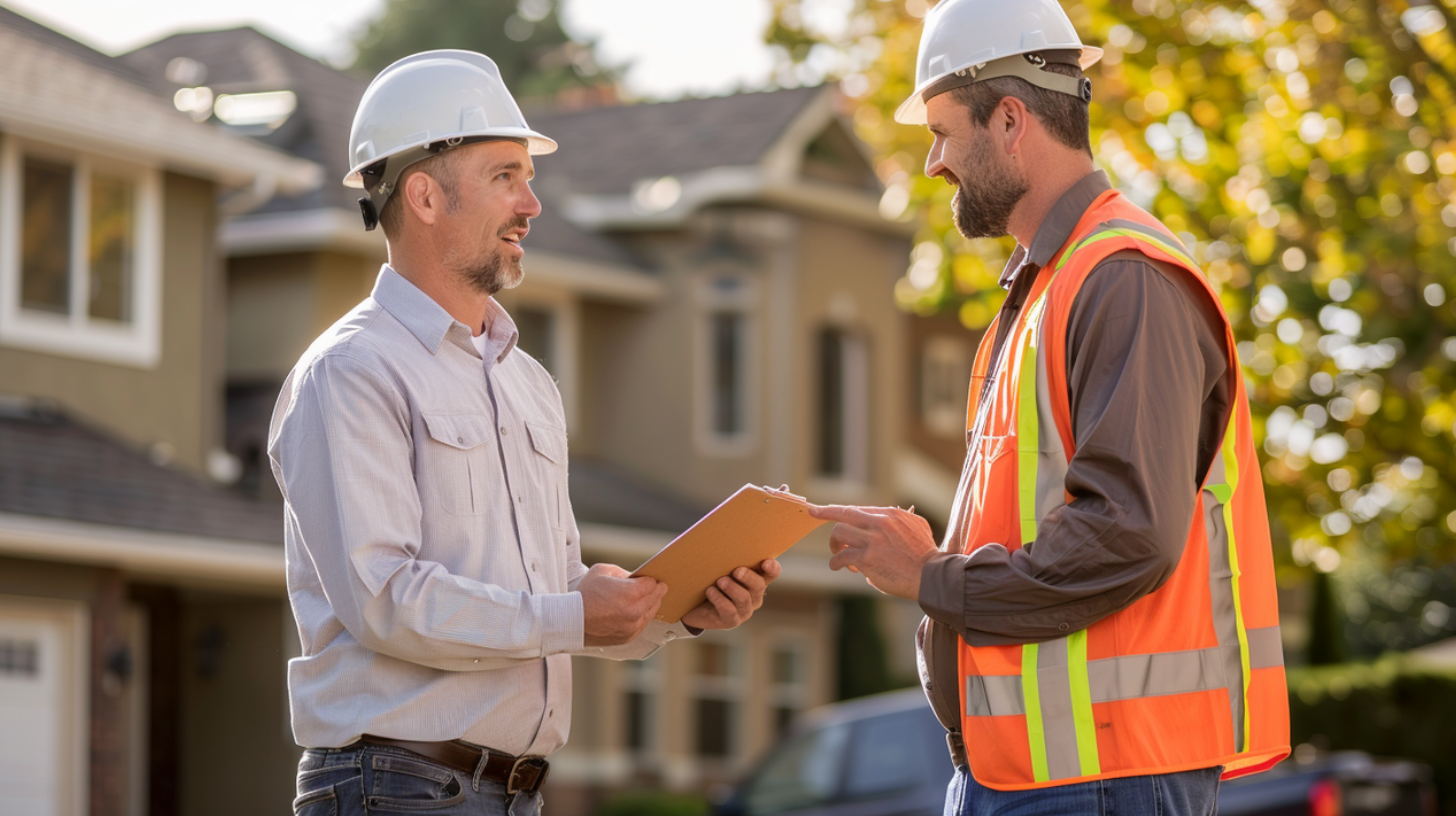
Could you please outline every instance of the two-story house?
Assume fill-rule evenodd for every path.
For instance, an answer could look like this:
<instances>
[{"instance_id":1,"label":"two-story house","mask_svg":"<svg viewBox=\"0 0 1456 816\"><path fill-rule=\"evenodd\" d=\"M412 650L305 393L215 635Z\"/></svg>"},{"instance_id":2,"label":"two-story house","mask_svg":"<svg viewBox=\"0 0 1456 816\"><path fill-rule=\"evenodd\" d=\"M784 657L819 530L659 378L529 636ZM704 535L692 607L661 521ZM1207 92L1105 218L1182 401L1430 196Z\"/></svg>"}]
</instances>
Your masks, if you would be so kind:
<instances>
[{"instance_id":1,"label":"two-story house","mask_svg":"<svg viewBox=\"0 0 1456 816\"><path fill-rule=\"evenodd\" d=\"M281 529L275 510L213 484L234 466L223 450L224 268L216 237L220 220L253 204L262 190L298 194L319 184L314 164L189 118L169 90L125 64L0 7L0 736L0 813L96 814L205 812L183 803L183 790L204 792L213 777L230 774L206 758L222 740L265 757L250 774L260 794L243 802L287 801L290 763L279 662L285 645ZM241 623L232 639L218 634L230 622Z\"/></svg>"}]
</instances>

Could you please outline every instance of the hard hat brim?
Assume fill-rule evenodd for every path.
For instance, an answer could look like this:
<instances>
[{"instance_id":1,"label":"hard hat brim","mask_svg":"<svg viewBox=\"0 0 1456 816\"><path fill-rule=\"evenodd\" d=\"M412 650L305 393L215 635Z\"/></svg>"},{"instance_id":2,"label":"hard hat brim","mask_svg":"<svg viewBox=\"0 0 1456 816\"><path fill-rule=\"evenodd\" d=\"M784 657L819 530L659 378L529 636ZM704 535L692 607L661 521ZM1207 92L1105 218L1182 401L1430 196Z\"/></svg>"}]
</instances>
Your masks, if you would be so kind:
<instances>
[{"instance_id":1,"label":"hard hat brim","mask_svg":"<svg viewBox=\"0 0 1456 816\"><path fill-rule=\"evenodd\" d=\"M906 125L927 125L926 105L923 95L926 90L952 71L928 79L913 91L897 109L893 118L898 123ZM1099 61L1103 55L1103 49L1090 46L1080 46L1081 51L1078 57L1079 67L1084 71ZM967 66L960 66L955 70L961 70Z\"/></svg>"},{"instance_id":2,"label":"hard hat brim","mask_svg":"<svg viewBox=\"0 0 1456 816\"><path fill-rule=\"evenodd\" d=\"M492 128L489 135L492 139L507 140L525 140L528 154L534 156L552 154L558 149L558 144L553 140L529 128ZM397 154L415 148L420 148L443 141L459 138L478 138L480 134L476 132L467 132L435 136L400 148L392 153ZM364 188L361 172L366 167L388 158L385 157L354 166L342 181L345 186L355 188Z\"/></svg>"}]
</instances>

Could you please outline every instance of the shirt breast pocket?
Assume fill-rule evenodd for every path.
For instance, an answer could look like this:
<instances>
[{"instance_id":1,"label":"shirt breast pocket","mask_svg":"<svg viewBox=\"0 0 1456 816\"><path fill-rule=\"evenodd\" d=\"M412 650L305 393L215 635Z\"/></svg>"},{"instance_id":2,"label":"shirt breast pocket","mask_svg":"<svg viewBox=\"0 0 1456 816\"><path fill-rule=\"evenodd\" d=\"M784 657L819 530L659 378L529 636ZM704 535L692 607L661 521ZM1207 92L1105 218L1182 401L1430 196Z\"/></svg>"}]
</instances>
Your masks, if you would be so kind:
<instances>
[{"instance_id":1,"label":"shirt breast pocket","mask_svg":"<svg viewBox=\"0 0 1456 816\"><path fill-rule=\"evenodd\" d=\"M489 417L480 413L458 413L452 414L422 413L429 436L435 444L430 446L429 460L420 464L429 470L429 479L444 511L454 515L480 515L486 512L488 488L491 481L492 447L487 443L491 440L493 427Z\"/></svg>"},{"instance_id":2,"label":"shirt breast pocket","mask_svg":"<svg viewBox=\"0 0 1456 816\"><path fill-rule=\"evenodd\" d=\"M564 428L527 420L526 425L536 457L536 464L543 493L547 498L549 515L552 527L559 533L564 533L569 503L567 497L568 484L567 471L567 437Z\"/></svg>"}]
</instances>

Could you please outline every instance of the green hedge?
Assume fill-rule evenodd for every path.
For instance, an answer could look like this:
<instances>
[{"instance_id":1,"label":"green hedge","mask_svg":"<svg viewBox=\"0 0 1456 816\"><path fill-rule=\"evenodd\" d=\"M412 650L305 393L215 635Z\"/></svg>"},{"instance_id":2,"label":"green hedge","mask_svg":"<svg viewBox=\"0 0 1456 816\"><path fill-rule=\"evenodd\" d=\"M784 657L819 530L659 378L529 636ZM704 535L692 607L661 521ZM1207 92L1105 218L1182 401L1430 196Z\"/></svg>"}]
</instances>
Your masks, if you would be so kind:
<instances>
[{"instance_id":1,"label":"green hedge","mask_svg":"<svg viewBox=\"0 0 1456 816\"><path fill-rule=\"evenodd\" d=\"M1296 745L1313 740L1330 750L1359 749L1377 756L1401 757L1428 763L1434 770L1443 814L1456 816L1456 668L1431 666L1394 653L1373 662L1291 669L1288 673L1290 693L1292 742Z\"/></svg>"},{"instance_id":2,"label":"green hedge","mask_svg":"<svg viewBox=\"0 0 1456 816\"><path fill-rule=\"evenodd\" d=\"M661 792L626 792L612 798L596 810L596 816L707 816L709 809L706 799L699 795Z\"/></svg>"}]
</instances>

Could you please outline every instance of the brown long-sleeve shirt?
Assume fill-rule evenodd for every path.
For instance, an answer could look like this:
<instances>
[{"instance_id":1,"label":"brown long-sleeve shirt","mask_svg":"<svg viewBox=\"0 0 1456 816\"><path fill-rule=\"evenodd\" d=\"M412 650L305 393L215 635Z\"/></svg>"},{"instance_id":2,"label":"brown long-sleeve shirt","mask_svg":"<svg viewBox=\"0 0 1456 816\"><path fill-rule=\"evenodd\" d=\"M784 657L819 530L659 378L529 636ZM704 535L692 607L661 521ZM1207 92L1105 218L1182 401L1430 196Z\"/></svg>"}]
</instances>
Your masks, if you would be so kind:
<instances>
[{"instance_id":1,"label":"brown long-sleeve shirt","mask_svg":"<svg viewBox=\"0 0 1456 816\"><path fill-rule=\"evenodd\" d=\"M959 731L960 712L956 660L956 637L977 646L1046 641L1083 629L1157 589L1175 570L1185 545L1199 487L1222 439L1234 391L1222 321L1205 291L1183 273L1135 251L1123 251L1098 264L1075 298L1067 330L1067 379L1076 445L1064 483L1073 500L1044 518L1033 546L1012 552L994 543L965 556L951 530L942 549L923 569L919 602L927 617L918 634L922 682L942 724ZM1010 284L993 350L999 352L1043 267L1063 244L1094 199L1111 185L1100 170L1079 181L1055 203L1028 248L1017 247L1001 280Z\"/></svg>"}]
</instances>

